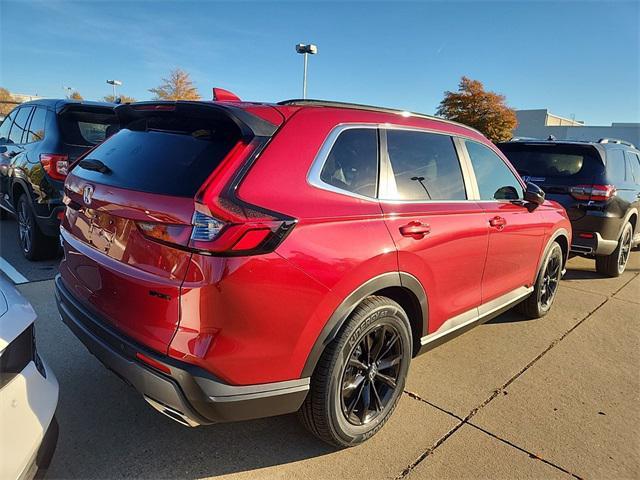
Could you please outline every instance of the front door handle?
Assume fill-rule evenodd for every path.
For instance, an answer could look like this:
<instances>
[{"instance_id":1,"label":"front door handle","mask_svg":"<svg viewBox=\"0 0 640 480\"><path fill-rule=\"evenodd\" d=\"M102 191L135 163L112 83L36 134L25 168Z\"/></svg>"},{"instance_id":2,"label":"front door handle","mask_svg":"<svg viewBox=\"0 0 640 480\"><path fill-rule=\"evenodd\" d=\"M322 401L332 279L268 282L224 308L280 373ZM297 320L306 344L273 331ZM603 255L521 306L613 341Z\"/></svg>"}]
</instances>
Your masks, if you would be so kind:
<instances>
[{"instance_id":1,"label":"front door handle","mask_svg":"<svg viewBox=\"0 0 640 480\"><path fill-rule=\"evenodd\" d=\"M500 216L495 216L489 220L489 222L490 226L495 228L498 230L500 230L505 229L504 228L507 223L505 219L506 218L504 218Z\"/></svg>"},{"instance_id":2,"label":"front door handle","mask_svg":"<svg viewBox=\"0 0 640 480\"><path fill-rule=\"evenodd\" d=\"M407 224L400 227L399 228L401 235L407 237L411 237L415 239L422 239L426 235L430 233L431 229L430 225L423 223L419 221L412 221Z\"/></svg>"}]
</instances>

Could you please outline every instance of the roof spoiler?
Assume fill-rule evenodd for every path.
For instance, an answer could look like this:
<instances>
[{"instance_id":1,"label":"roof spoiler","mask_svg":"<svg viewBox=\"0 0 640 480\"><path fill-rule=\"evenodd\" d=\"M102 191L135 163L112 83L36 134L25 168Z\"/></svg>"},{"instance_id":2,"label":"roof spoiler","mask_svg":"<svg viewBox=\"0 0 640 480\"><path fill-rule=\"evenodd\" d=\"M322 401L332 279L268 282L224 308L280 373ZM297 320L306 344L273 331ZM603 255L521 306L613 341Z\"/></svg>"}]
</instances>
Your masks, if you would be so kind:
<instances>
[{"instance_id":1,"label":"roof spoiler","mask_svg":"<svg viewBox=\"0 0 640 480\"><path fill-rule=\"evenodd\" d=\"M278 126L239 107L223 102L183 101L150 101L119 105L114 108L123 126L132 121L152 115L167 115L176 114L188 116L213 116L220 115L231 119L239 128L243 138L262 137L270 137L277 131Z\"/></svg>"}]
</instances>

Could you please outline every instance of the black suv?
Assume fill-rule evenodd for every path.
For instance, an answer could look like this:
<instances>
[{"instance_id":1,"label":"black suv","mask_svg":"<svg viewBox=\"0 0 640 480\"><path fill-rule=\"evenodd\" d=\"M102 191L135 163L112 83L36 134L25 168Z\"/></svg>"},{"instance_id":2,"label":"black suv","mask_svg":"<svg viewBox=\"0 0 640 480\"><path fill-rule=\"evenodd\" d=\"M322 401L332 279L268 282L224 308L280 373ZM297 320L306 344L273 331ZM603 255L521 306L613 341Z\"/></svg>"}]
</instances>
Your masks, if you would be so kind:
<instances>
[{"instance_id":1,"label":"black suv","mask_svg":"<svg viewBox=\"0 0 640 480\"><path fill-rule=\"evenodd\" d=\"M63 185L69 165L81 154L91 147L99 143L119 128L114 111L115 104L54 99L32 101L17 106L4 120L0 126L0 214L4 220L9 212L17 217L20 246L26 258L33 260L55 256L59 250L59 224L64 211L62 200Z\"/></svg>"},{"instance_id":2,"label":"black suv","mask_svg":"<svg viewBox=\"0 0 640 480\"><path fill-rule=\"evenodd\" d=\"M565 207L573 226L572 254L595 258L597 272L614 277L620 275L625 269L630 250L640 243L640 229L638 225L638 212L640 208L640 152L630 143L615 139L602 139L597 142L518 139L497 144L525 180L539 185L545 192L548 199L557 201Z\"/></svg>"}]
</instances>

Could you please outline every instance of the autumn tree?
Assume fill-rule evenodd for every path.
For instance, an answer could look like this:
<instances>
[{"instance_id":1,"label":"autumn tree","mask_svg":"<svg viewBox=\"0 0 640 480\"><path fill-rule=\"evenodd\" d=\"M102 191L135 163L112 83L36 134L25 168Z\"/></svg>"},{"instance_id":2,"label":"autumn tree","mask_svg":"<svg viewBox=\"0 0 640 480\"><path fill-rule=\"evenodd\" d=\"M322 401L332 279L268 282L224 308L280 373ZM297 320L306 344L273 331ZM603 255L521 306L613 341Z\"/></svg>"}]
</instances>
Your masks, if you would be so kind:
<instances>
[{"instance_id":1,"label":"autumn tree","mask_svg":"<svg viewBox=\"0 0 640 480\"><path fill-rule=\"evenodd\" d=\"M74 91L69 95L69 99L82 101L84 99L78 91L76 91L78 90Z\"/></svg>"},{"instance_id":2,"label":"autumn tree","mask_svg":"<svg viewBox=\"0 0 640 480\"><path fill-rule=\"evenodd\" d=\"M479 81L463 76L457 92L446 91L437 111L437 115L468 125L480 131L493 142L498 142L510 139L513 131L517 125L517 121L515 111L506 105L504 96L490 91L485 91L483 84Z\"/></svg>"},{"instance_id":3,"label":"autumn tree","mask_svg":"<svg viewBox=\"0 0 640 480\"><path fill-rule=\"evenodd\" d=\"M6 116L15 106L18 102L10 93L6 88L0 87L0 115Z\"/></svg>"},{"instance_id":4,"label":"autumn tree","mask_svg":"<svg viewBox=\"0 0 640 480\"><path fill-rule=\"evenodd\" d=\"M171 71L168 78L162 78L163 83L157 87L149 90L151 93L155 94L155 100L198 100L201 98L188 73L178 68Z\"/></svg>"},{"instance_id":5,"label":"autumn tree","mask_svg":"<svg viewBox=\"0 0 640 480\"><path fill-rule=\"evenodd\" d=\"M124 95L117 95L115 98L113 94L103 97L106 102L114 103L116 98L120 99L120 103L131 103L136 102L135 98Z\"/></svg>"}]
</instances>

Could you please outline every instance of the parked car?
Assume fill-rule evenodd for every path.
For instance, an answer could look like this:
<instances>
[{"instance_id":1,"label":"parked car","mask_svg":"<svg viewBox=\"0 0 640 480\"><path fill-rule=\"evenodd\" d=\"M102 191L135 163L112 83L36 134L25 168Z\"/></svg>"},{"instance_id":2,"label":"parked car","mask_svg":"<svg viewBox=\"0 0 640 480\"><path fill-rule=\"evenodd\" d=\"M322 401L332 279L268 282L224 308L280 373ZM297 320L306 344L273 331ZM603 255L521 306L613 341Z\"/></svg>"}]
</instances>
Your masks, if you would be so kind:
<instances>
[{"instance_id":1,"label":"parked car","mask_svg":"<svg viewBox=\"0 0 640 480\"><path fill-rule=\"evenodd\" d=\"M561 141L551 139L546 141L534 140L512 141L497 145L525 179L539 185L546 193L547 197L563 205L569 214L574 234L570 253L595 259L597 272L614 278L624 272L631 250L640 243L640 229L638 223L638 212L640 208L640 152L631 144L620 140L602 139L597 142Z\"/></svg>"},{"instance_id":2,"label":"parked car","mask_svg":"<svg viewBox=\"0 0 640 480\"><path fill-rule=\"evenodd\" d=\"M526 186L499 151L476 130L432 117L373 107L317 101L288 101L277 104L243 103L227 95L224 102L143 102L115 107L122 129L82 159L66 178L65 189L67 208L61 231L65 253L56 282L57 303L64 322L106 366L135 387L154 408L187 426L299 412L309 431L330 444L349 447L367 440L385 424L401 395L411 358L518 304L527 317L543 317L551 308L568 252L572 230L562 206L545 200L536 185Z\"/></svg>"},{"instance_id":3,"label":"parked car","mask_svg":"<svg viewBox=\"0 0 640 480\"><path fill-rule=\"evenodd\" d=\"M82 153L103 140L108 135L117 129L117 119L113 110L114 104L68 100L37 100L24 103L16 107L0 125L0 214L4 218L9 214L15 215L19 223L18 238L21 249L26 258L35 260L53 257L59 252L59 226L64 207L62 203L62 189L68 166Z\"/></svg>"},{"instance_id":4,"label":"parked car","mask_svg":"<svg viewBox=\"0 0 640 480\"><path fill-rule=\"evenodd\" d=\"M34 323L36 315L32 307L9 282L0 277L0 417L2 425L0 429L0 449L2 461L0 461L0 479L30 480L37 474L42 474L48 466L55 450L58 436L58 426L55 415L58 398L58 383L52 371L40 357L36 347Z\"/></svg>"}]
</instances>

